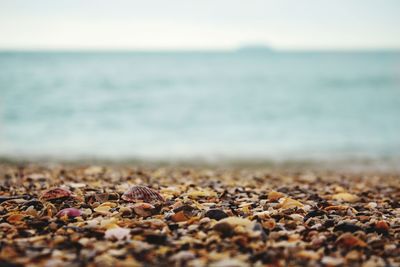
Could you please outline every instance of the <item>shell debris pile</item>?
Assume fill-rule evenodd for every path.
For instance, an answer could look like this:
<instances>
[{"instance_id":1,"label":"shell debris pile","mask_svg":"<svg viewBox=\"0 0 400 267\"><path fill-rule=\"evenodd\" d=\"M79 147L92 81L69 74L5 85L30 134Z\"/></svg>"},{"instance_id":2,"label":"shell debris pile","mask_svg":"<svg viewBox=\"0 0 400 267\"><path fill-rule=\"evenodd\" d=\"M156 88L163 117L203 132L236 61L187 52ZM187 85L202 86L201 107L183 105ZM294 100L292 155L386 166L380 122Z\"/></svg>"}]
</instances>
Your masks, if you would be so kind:
<instances>
[{"instance_id":1,"label":"shell debris pile","mask_svg":"<svg viewBox=\"0 0 400 267\"><path fill-rule=\"evenodd\" d=\"M313 172L247 169L212 169L168 167L146 167L112 166L40 165L28 164L21 166L1 163L0 194L0 266L217 266L400 266L400 174L377 173Z\"/></svg>"}]
</instances>

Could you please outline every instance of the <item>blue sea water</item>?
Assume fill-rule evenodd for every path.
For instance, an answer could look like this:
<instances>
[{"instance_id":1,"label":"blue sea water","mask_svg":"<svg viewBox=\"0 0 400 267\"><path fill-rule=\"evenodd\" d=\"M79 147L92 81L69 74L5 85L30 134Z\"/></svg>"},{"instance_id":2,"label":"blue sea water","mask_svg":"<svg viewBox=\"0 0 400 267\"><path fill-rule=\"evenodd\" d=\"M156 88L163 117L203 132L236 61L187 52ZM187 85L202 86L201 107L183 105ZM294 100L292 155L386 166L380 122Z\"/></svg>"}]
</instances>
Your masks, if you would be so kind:
<instances>
[{"instance_id":1,"label":"blue sea water","mask_svg":"<svg viewBox=\"0 0 400 267\"><path fill-rule=\"evenodd\" d=\"M0 52L0 157L46 157L69 158L90 157L120 159L134 158L167 160L200 158L207 159L259 159L280 160L305 159L400 158L400 52L269 52L265 53L227 52Z\"/></svg>"}]
</instances>

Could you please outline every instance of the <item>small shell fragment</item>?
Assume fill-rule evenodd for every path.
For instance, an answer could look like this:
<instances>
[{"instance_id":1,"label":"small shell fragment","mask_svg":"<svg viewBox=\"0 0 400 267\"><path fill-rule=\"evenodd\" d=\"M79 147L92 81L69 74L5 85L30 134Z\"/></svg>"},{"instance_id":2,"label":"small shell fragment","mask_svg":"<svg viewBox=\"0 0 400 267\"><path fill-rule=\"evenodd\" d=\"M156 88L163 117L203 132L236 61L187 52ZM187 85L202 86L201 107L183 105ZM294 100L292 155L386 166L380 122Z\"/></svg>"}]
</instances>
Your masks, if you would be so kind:
<instances>
[{"instance_id":1,"label":"small shell fragment","mask_svg":"<svg viewBox=\"0 0 400 267\"><path fill-rule=\"evenodd\" d=\"M343 264L344 260L341 258L337 258L328 256L324 256L326 257L323 257L321 262L324 264L328 265L329 266L337 266Z\"/></svg>"},{"instance_id":2,"label":"small shell fragment","mask_svg":"<svg viewBox=\"0 0 400 267\"><path fill-rule=\"evenodd\" d=\"M211 264L210 263L210 267L246 267L250 266L248 263L238 259L233 259L227 258L215 262Z\"/></svg>"},{"instance_id":3,"label":"small shell fragment","mask_svg":"<svg viewBox=\"0 0 400 267\"><path fill-rule=\"evenodd\" d=\"M298 257L311 260L316 260L320 259L321 256L320 255L318 252L307 250L303 250L301 251L296 254L297 256Z\"/></svg>"},{"instance_id":4,"label":"small shell fragment","mask_svg":"<svg viewBox=\"0 0 400 267\"><path fill-rule=\"evenodd\" d=\"M119 241L124 239L128 240L130 237L130 229L118 227L114 228L112 228L107 230L105 233L105 238L108 239L115 239L119 240Z\"/></svg>"},{"instance_id":5,"label":"small shell fragment","mask_svg":"<svg viewBox=\"0 0 400 267\"><path fill-rule=\"evenodd\" d=\"M15 223L21 221L22 221L25 216L21 214L14 214L10 215L7 219L7 221L10 223Z\"/></svg>"},{"instance_id":6,"label":"small shell fragment","mask_svg":"<svg viewBox=\"0 0 400 267\"><path fill-rule=\"evenodd\" d=\"M388 223L386 221L382 220L377 222L376 221L375 228L380 230L382 231L386 231L386 232L388 231L390 227Z\"/></svg>"},{"instance_id":7,"label":"small shell fragment","mask_svg":"<svg viewBox=\"0 0 400 267\"><path fill-rule=\"evenodd\" d=\"M136 214L142 217L148 217L152 215L155 208L156 207L148 203L137 203L133 205L133 209Z\"/></svg>"},{"instance_id":8,"label":"small shell fragment","mask_svg":"<svg viewBox=\"0 0 400 267\"><path fill-rule=\"evenodd\" d=\"M105 202L98 206L99 207L94 208L94 211L100 214L106 215L109 214L109 213L111 209L117 206L117 204L112 202Z\"/></svg>"},{"instance_id":9,"label":"small shell fragment","mask_svg":"<svg viewBox=\"0 0 400 267\"><path fill-rule=\"evenodd\" d=\"M337 243L349 248L354 247L364 247L368 245L363 241L357 237L350 233L344 233L337 239Z\"/></svg>"},{"instance_id":10,"label":"small shell fragment","mask_svg":"<svg viewBox=\"0 0 400 267\"><path fill-rule=\"evenodd\" d=\"M191 198L195 199L205 197L203 198L212 197L216 197L217 195L216 193L209 190L198 190L194 191L188 192L188 196Z\"/></svg>"},{"instance_id":11,"label":"small shell fragment","mask_svg":"<svg viewBox=\"0 0 400 267\"><path fill-rule=\"evenodd\" d=\"M272 201L276 201L285 196L284 195L284 194L280 192L274 191L272 191L268 193L268 200Z\"/></svg>"},{"instance_id":12,"label":"small shell fragment","mask_svg":"<svg viewBox=\"0 0 400 267\"><path fill-rule=\"evenodd\" d=\"M375 202L369 202L366 206L367 208L372 210L376 208L377 207L377 203Z\"/></svg>"},{"instance_id":13,"label":"small shell fragment","mask_svg":"<svg viewBox=\"0 0 400 267\"><path fill-rule=\"evenodd\" d=\"M190 216L182 210L180 211L176 213L175 213L170 217L172 221L177 222L181 222L186 221L190 219Z\"/></svg>"},{"instance_id":14,"label":"small shell fragment","mask_svg":"<svg viewBox=\"0 0 400 267\"><path fill-rule=\"evenodd\" d=\"M235 217L228 217L219 221L215 224L213 229L221 233L226 236L232 235L236 228L240 228L244 230L245 231L253 233L254 229L255 222L249 220L245 218Z\"/></svg>"},{"instance_id":15,"label":"small shell fragment","mask_svg":"<svg viewBox=\"0 0 400 267\"><path fill-rule=\"evenodd\" d=\"M339 193L332 196L332 199L347 202L355 202L359 200L358 196L348 193Z\"/></svg>"},{"instance_id":16,"label":"small shell fragment","mask_svg":"<svg viewBox=\"0 0 400 267\"><path fill-rule=\"evenodd\" d=\"M61 217L65 216L70 217L77 217L82 215L82 211L78 209L74 208L66 208L64 209L59 211L56 215L56 216Z\"/></svg>"},{"instance_id":17,"label":"small shell fragment","mask_svg":"<svg viewBox=\"0 0 400 267\"><path fill-rule=\"evenodd\" d=\"M302 203L296 200L289 198L284 198L284 199L281 204L280 207L284 209L289 209L297 207L301 207L300 208L304 206Z\"/></svg>"}]
</instances>

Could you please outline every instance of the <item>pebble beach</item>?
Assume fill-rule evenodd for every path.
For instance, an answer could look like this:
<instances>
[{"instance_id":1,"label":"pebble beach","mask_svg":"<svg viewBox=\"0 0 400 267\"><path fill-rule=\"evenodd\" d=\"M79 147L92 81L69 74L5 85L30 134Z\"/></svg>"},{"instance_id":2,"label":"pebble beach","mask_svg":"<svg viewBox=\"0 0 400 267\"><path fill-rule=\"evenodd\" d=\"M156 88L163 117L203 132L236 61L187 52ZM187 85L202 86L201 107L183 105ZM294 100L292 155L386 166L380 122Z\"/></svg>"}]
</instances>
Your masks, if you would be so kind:
<instances>
[{"instance_id":1,"label":"pebble beach","mask_svg":"<svg viewBox=\"0 0 400 267\"><path fill-rule=\"evenodd\" d=\"M257 266L400 266L400 173L325 171L264 169L260 168L174 167L166 166L148 167L114 165L22 164L0 164L0 266L203 266L224 267Z\"/></svg>"}]
</instances>

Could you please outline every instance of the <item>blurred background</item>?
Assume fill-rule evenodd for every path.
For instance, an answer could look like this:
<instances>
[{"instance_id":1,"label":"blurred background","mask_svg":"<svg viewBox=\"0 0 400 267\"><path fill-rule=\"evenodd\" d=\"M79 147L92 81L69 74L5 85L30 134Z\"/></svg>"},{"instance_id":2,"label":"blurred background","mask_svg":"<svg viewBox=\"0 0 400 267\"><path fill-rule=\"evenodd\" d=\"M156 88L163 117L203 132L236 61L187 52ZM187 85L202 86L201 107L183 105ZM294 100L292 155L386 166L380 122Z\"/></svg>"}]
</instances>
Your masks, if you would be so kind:
<instances>
[{"instance_id":1,"label":"blurred background","mask_svg":"<svg viewBox=\"0 0 400 267\"><path fill-rule=\"evenodd\" d=\"M274 161L297 160L400 160L400 33L400 1L351 0L329 1L314 0L298 1L178 1L52 1L48 0L26 1L0 0L0 156L4 158L100 159L183 160L263 160Z\"/></svg>"}]
</instances>

